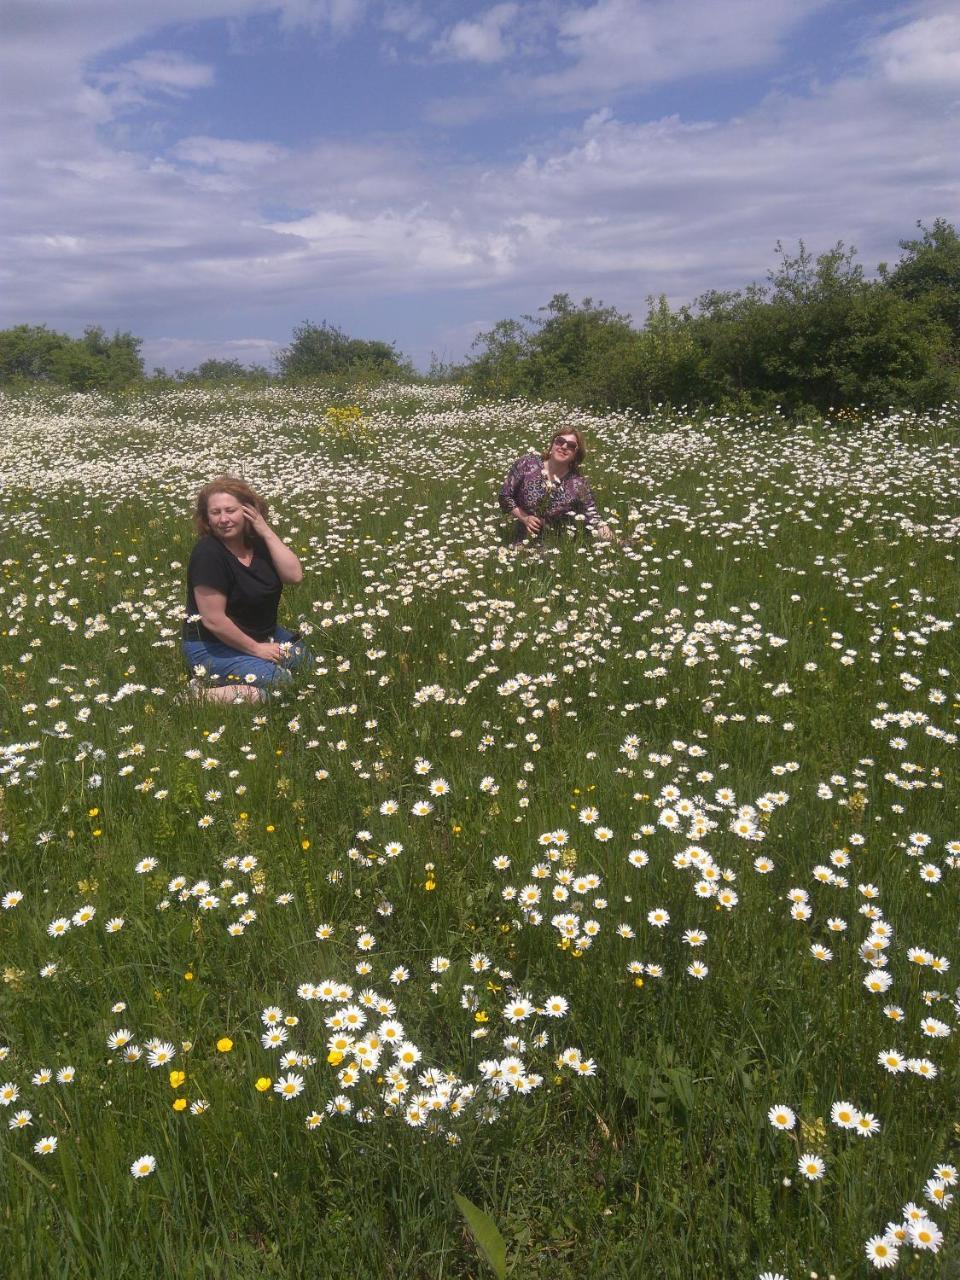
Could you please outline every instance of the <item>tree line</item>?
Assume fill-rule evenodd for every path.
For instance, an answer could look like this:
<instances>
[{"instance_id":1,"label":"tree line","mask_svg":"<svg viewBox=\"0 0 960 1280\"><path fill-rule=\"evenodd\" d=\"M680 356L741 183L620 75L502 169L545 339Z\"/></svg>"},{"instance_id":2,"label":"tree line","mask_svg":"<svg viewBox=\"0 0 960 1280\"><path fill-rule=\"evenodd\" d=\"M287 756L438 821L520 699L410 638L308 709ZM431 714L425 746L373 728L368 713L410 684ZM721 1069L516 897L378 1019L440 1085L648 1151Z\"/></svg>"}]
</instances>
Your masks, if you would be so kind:
<instances>
[{"instance_id":1,"label":"tree line","mask_svg":"<svg viewBox=\"0 0 960 1280\"><path fill-rule=\"evenodd\" d=\"M875 280L867 279L854 251L841 244L815 258L802 243L794 255L777 245L777 262L766 283L732 291L710 291L688 306L670 307L665 297L649 299L645 325L635 328L629 316L588 299L576 306L566 294L557 294L537 315L505 320L478 336L463 375L478 392L564 399L577 404L651 411L659 405L707 406L735 411L780 410L788 415L846 409L929 408L960 397L960 239L955 228L940 218L915 239L900 241L901 257L893 268L881 263Z\"/></svg>"},{"instance_id":2,"label":"tree line","mask_svg":"<svg viewBox=\"0 0 960 1280\"><path fill-rule=\"evenodd\" d=\"M141 352L143 340L129 332L116 331L111 338L98 326L87 327L80 339L40 326L20 325L0 332L0 385L39 383L81 391L112 390L152 382L192 385L259 384L274 380L295 381L341 375L375 379L414 376L413 366L388 342L352 338L334 324L304 322L295 328L290 345L279 352L272 370L264 366L246 366L236 360L208 358L191 371L177 370L171 375L159 367L147 377Z\"/></svg>"},{"instance_id":3,"label":"tree line","mask_svg":"<svg viewBox=\"0 0 960 1280\"><path fill-rule=\"evenodd\" d=\"M844 410L934 407L960 397L960 237L949 221L938 219L901 243L896 265L879 264L876 277L868 280L854 250L841 244L815 257L802 242L794 254L777 245L775 265L765 282L730 291L711 290L690 304L672 308L664 296L649 299L645 322L637 327L629 315L588 298L577 304L560 292L535 314L500 321L477 338L466 361L452 366L433 361L429 378L463 382L481 395L559 399L578 405L651 411L660 405L703 407L736 412L780 410L787 415ZM390 342L352 338L334 324L302 322L271 368L209 358L191 372L158 370L147 380L138 337L90 326L78 340L40 326L22 325L0 332L0 384L39 382L82 390L109 389L153 381L208 385L338 378L372 380L416 377L413 366Z\"/></svg>"}]
</instances>

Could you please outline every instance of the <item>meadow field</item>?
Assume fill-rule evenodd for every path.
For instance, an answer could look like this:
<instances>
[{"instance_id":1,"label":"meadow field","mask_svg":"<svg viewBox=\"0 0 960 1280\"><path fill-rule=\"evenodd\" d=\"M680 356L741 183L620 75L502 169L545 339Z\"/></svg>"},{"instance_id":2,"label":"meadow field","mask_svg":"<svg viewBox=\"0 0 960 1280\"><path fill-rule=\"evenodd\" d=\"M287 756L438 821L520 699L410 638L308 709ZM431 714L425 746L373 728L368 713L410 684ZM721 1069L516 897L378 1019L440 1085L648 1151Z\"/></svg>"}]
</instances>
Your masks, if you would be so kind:
<instances>
[{"instance_id":1,"label":"meadow field","mask_svg":"<svg viewBox=\"0 0 960 1280\"><path fill-rule=\"evenodd\" d=\"M591 414L523 401L473 403L459 387L392 387L348 397L311 389L5 397L0 418L0 1274L14 1278L263 1277L709 1280L960 1276L960 895L957 735L960 722L960 410L792 426L779 420ZM202 704L189 697L179 646L194 491L221 470L241 473L272 502L275 528L302 556L305 582L284 592L281 621L305 632L314 660L292 686L262 706ZM545 445L561 422L586 431L587 472L618 543L568 536L541 549L509 550L495 492L514 457Z\"/></svg>"}]
</instances>

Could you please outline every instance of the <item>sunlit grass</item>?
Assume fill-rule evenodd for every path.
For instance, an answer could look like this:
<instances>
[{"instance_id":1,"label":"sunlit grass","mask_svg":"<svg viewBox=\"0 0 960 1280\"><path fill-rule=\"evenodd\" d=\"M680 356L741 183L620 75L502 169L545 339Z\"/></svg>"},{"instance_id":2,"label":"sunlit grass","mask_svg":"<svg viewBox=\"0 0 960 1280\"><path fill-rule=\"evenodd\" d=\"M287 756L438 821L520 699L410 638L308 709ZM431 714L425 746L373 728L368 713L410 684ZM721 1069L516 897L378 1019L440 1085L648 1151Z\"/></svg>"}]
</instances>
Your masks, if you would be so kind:
<instances>
[{"instance_id":1,"label":"sunlit grass","mask_svg":"<svg viewBox=\"0 0 960 1280\"><path fill-rule=\"evenodd\" d=\"M515 1277L870 1275L865 1244L916 1203L945 1235L935 1250L901 1245L899 1270L933 1278L958 1265L957 1209L924 1190L936 1166L958 1164L957 953L958 502L960 450L953 413L843 427L568 415L557 405L468 403L456 387L372 391L357 405L290 390L7 400L0 454L0 717L1 1077L19 1092L3 1110L4 1275L468 1276L486 1267L453 1197L459 1190L498 1224ZM186 684L178 647L192 492L219 469L240 471L272 500L277 528L303 558L306 581L284 594L284 620L303 627L316 662L293 689L263 707L206 706L178 699ZM621 545L567 539L540 552L506 550L494 494L508 463L575 418L593 449L586 469ZM830 1110L842 1100L880 1122L875 1136L839 1127ZM823 1158L824 1174L809 1182L797 1165L804 1153ZM779 1132L767 1115L775 1105L795 1112L796 1126ZM889 973L890 990L871 994L863 979ZM130 1168L144 1154L157 1163L143 1178ZM418 1057L405 1066L390 1037ZM877 1061L894 1049L904 1070Z\"/></svg>"}]
</instances>

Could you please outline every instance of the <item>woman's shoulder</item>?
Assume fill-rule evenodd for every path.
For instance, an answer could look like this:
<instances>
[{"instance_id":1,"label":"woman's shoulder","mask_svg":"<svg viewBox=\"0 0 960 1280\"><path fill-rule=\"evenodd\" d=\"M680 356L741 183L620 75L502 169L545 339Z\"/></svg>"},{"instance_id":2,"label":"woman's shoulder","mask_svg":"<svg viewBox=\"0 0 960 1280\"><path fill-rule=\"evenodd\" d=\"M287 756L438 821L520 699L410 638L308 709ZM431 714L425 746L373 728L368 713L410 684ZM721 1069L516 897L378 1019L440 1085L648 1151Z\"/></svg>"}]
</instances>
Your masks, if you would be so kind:
<instances>
[{"instance_id":1,"label":"woman's shoulder","mask_svg":"<svg viewBox=\"0 0 960 1280\"><path fill-rule=\"evenodd\" d=\"M192 549L190 555L190 562L194 563L201 560L215 559L220 560L224 559L226 551L221 542L211 534L199 536Z\"/></svg>"}]
</instances>

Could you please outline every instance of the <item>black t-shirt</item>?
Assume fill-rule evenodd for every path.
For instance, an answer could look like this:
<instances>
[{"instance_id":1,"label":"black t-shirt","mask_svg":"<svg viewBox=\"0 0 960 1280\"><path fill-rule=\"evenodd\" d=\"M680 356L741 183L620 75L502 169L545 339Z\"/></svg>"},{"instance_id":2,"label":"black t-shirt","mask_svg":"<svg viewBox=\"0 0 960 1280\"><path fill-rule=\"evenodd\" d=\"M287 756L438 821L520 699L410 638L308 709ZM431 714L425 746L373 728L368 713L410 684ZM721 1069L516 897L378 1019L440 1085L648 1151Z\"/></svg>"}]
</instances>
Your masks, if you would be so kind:
<instances>
[{"instance_id":1,"label":"black t-shirt","mask_svg":"<svg viewBox=\"0 0 960 1280\"><path fill-rule=\"evenodd\" d=\"M226 597L226 615L246 634L258 641L268 640L273 636L277 623L277 615L282 585L263 539L253 538L253 557L249 566L243 565L220 540L210 534L200 538L192 550L187 571L187 618L199 614L194 588L199 586L212 588ZM218 640L200 621L184 623L183 635L185 639Z\"/></svg>"}]
</instances>

